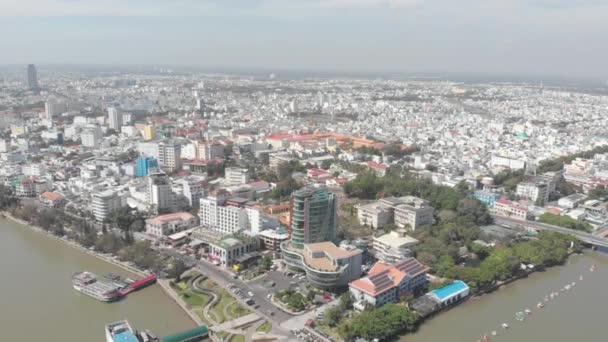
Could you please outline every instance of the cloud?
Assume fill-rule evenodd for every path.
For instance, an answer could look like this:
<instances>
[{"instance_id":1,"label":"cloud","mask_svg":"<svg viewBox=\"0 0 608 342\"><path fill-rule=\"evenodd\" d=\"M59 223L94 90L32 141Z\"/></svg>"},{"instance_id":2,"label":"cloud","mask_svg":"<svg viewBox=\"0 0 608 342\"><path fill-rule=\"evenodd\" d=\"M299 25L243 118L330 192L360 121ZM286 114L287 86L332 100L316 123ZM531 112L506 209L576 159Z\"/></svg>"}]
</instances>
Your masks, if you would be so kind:
<instances>
[{"instance_id":1,"label":"cloud","mask_svg":"<svg viewBox=\"0 0 608 342\"><path fill-rule=\"evenodd\" d=\"M374 8L401 8L420 4L426 0L0 0L0 16L122 16L204 16L223 15L227 16L244 15L280 15L295 16L308 13L320 9L334 9L353 8L357 9Z\"/></svg>"},{"instance_id":2,"label":"cloud","mask_svg":"<svg viewBox=\"0 0 608 342\"><path fill-rule=\"evenodd\" d=\"M386 7L399 8L422 4L425 0L315 0L320 4L327 6L348 7Z\"/></svg>"},{"instance_id":3,"label":"cloud","mask_svg":"<svg viewBox=\"0 0 608 342\"><path fill-rule=\"evenodd\" d=\"M605 0L529 0L528 3L532 6L550 10L564 9L581 8L592 7L607 6L608 4Z\"/></svg>"}]
</instances>

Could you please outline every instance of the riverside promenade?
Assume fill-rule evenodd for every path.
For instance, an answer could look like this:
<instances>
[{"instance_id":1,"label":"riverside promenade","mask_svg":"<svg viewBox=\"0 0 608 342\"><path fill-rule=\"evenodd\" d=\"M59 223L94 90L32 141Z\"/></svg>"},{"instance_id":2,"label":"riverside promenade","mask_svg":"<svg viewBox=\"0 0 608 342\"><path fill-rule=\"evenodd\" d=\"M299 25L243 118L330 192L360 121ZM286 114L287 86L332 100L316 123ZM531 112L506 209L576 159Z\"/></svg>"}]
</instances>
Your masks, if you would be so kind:
<instances>
[{"instance_id":1,"label":"riverside promenade","mask_svg":"<svg viewBox=\"0 0 608 342\"><path fill-rule=\"evenodd\" d=\"M96 252L84 247L73 241L61 238L50 233L46 231L23 220L17 218L6 212L1 213L8 219L25 226L32 230L45 236L52 239L59 241L80 251L95 257L106 262L110 263L127 271L143 277L151 274L143 271L124 262L117 260L110 256Z\"/></svg>"}]
</instances>

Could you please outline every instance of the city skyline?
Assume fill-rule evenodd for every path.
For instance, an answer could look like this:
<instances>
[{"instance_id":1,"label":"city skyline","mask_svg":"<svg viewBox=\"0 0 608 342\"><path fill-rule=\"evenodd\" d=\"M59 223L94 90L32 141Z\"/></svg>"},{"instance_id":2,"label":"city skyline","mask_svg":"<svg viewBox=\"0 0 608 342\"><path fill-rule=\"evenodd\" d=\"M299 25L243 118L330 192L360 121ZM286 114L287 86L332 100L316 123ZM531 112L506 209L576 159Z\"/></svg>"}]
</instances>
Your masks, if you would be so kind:
<instances>
[{"instance_id":1,"label":"city skyline","mask_svg":"<svg viewBox=\"0 0 608 342\"><path fill-rule=\"evenodd\" d=\"M4 38L7 53L0 57L0 64L59 64L188 65L223 68L305 69L331 71L380 72L447 72L586 76L608 77L602 65L608 54L608 48L604 44L607 25L602 19L608 14L608 6L598 1L489 1L480 6L478 1L467 0L456 5L443 1L406 0L266 1L185 1L176 2L152 1L143 6L138 1L102 2L96 0L43 2L27 0L4 2L0 7L3 18L0 29L19 33Z\"/></svg>"}]
</instances>

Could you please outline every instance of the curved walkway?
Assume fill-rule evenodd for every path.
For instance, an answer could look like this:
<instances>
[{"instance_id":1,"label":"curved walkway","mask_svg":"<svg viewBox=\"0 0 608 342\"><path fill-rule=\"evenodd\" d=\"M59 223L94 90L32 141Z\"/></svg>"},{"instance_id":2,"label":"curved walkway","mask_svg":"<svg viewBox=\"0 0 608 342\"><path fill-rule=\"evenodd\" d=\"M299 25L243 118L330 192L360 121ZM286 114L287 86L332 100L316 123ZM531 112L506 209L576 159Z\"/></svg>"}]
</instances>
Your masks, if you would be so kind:
<instances>
[{"instance_id":1,"label":"curved walkway","mask_svg":"<svg viewBox=\"0 0 608 342\"><path fill-rule=\"evenodd\" d=\"M199 287L201 281L205 280L207 278L199 274L199 276L193 278L189 280L188 286L190 290L196 293L208 296L213 299L204 307L203 312L204 317L213 325L217 325L218 323L216 319L211 317L209 313L209 309L213 307L218 303L220 298L215 292L205 289Z\"/></svg>"}]
</instances>

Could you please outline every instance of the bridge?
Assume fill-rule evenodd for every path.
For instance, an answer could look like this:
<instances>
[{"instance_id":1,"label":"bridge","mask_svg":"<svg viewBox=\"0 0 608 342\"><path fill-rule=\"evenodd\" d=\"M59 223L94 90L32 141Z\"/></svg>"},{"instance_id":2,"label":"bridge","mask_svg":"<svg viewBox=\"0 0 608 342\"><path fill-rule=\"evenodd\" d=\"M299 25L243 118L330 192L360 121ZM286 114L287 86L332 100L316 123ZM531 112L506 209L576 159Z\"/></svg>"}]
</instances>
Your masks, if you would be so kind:
<instances>
[{"instance_id":1,"label":"bridge","mask_svg":"<svg viewBox=\"0 0 608 342\"><path fill-rule=\"evenodd\" d=\"M608 248L608 238L606 238L582 231L575 230L534 221L524 221L492 215L496 224L515 228L517 226L539 230L545 230L568 234L575 236L579 240L592 245L601 247Z\"/></svg>"}]
</instances>

